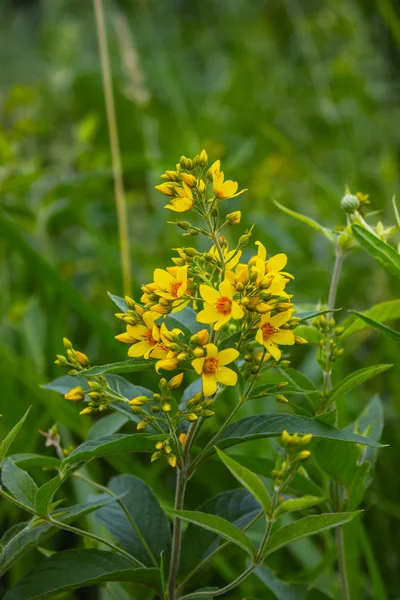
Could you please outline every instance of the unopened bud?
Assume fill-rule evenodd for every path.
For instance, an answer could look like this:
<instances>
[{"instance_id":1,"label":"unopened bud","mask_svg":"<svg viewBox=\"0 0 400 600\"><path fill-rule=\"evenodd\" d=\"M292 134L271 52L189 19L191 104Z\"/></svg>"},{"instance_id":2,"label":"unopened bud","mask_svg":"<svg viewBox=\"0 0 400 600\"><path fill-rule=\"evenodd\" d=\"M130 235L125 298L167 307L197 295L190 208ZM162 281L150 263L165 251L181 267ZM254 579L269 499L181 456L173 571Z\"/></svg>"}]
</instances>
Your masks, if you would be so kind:
<instances>
[{"instance_id":1,"label":"unopened bud","mask_svg":"<svg viewBox=\"0 0 400 600\"><path fill-rule=\"evenodd\" d=\"M342 199L340 205L341 203L341 208L347 213L351 214L359 209L361 204L359 199L355 196L351 194L346 194Z\"/></svg>"},{"instance_id":2,"label":"unopened bud","mask_svg":"<svg viewBox=\"0 0 400 600\"><path fill-rule=\"evenodd\" d=\"M304 451L299 452L296 457L298 461L299 460L302 461L306 460L310 457L311 453L311 452L307 450L302 450Z\"/></svg>"},{"instance_id":3,"label":"unopened bud","mask_svg":"<svg viewBox=\"0 0 400 600\"><path fill-rule=\"evenodd\" d=\"M179 388L182 383L184 375L183 373L179 373L172 378L171 379L168 384L168 388L173 390Z\"/></svg>"},{"instance_id":4,"label":"unopened bud","mask_svg":"<svg viewBox=\"0 0 400 600\"><path fill-rule=\"evenodd\" d=\"M84 389L80 386L77 386L72 389L64 396L66 400L77 402L82 401L84 398L85 393Z\"/></svg>"},{"instance_id":5,"label":"unopened bud","mask_svg":"<svg viewBox=\"0 0 400 600\"><path fill-rule=\"evenodd\" d=\"M202 417L207 418L212 417L215 413L214 411L210 410L203 410L202 413Z\"/></svg>"},{"instance_id":6,"label":"unopened bud","mask_svg":"<svg viewBox=\"0 0 400 600\"><path fill-rule=\"evenodd\" d=\"M231 213L229 213L226 217L226 221L230 224L239 224L241 219L241 211L235 211Z\"/></svg>"},{"instance_id":7,"label":"unopened bud","mask_svg":"<svg viewBox=\"0 0 400 600\"><path fill-rule=\"evenodd\" d=\"M204 350L201 348L198 347L193 350L193 356L195 356L197 358L201 358L204 354Z\"/></svg>"},{"instance_id":8,"label":"unopened bud","mask_svg":"<svg viewBox=\"0 0 400 600\"><path fill-rule=\"evenodd\" d=\"M276 401L284 404L289 403L289 400L284 396L280 394L279 394L275 396Z\"/></svg>"},{"instance_id":9,"label":"unopened bud","mask_svg":"<svg viewBox=\"0 0 400 600\"><path fill-rule=\"evenodd\" d=\"M84 408L82 411L81 410L79 414L82 415L88 415L92 413L93 413L93 409L89 407Z\"/></svg>"},{"instance_id":10,"label":"unopened bud","mask_svg":"<svg viewBox=\"0 0 400 600\"><path fill-rule=\"evenodd\" d=\"M191 422L193 422L197 421L199 417L194 413L193 412L186 415L186 419Z\"/></svg>"},{"instance_id":11,"label":"unopened bud","mask_svg":"<svg viewBox=\"0 0 400 600\"><path fill-rule=\"evenodd\" d=\"M68 339L64 337L63 340L63 344L65 349L71 349L73 348L72 344Z\"/></svg>"},{"instance_id":12,"label":"unopened bud","mask_svg":"<svg viewBox=\"0 0 400 600\"><path fill-rule=\"evenodd\" d=\"M298 344L303 345L308 343L309 342L305 339L299 336L295 336L295 343Z\"/></svg>"},{"instance_id":13,"label":"unopened bud","mask_svg":"<svg viewBox=\"0 0 400 600\"><path fill-rule=\"evenodd\" d=\"M138 396L129 401L129 405L134 406L142 406L146 404L149 400L149 398L145 396Z\"/></svg>"}]
</instances>

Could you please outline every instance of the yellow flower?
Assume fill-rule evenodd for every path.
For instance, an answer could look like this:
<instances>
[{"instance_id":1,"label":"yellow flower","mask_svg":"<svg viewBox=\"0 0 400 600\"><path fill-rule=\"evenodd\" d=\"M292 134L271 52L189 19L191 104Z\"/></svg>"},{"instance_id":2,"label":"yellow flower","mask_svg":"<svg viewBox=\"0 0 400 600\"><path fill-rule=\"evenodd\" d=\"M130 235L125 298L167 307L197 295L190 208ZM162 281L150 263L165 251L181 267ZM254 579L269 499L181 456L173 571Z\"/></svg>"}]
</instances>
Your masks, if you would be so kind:
<instances>
[{"instance_id":1,"label":"yellow flower","mask_svg":"<svg viewBox=\"0 0 400 600\"><path fill-rule=\"evenodd\" d=\"M232 370L224 366L236 360L239 355L238 351L234 349L226 349L219 352L217 347L213 344L207 344L205 348L207 352L207 357L197 358L192 361L192 366L199 375L202 375L202 383L203 393L205 397L214 395L217 389L217 384L221 383L228 386L234 386L237 382L237 374Z\"/></svg>"},{"instance_id":2,"label":"yellow flower","mask_svg":"<svg viewBox=\"0 0 400 600\"><path fill-rule=\"evenodd\" d=\"M275 274L281 272L285 267L287 263L287 257L284 253L280 253L271 257L267 261L267 252L265 246L261 242L257 241L256 244L258 248L256 264L256 268L259 270L261 275L270 274ZM292 278L291 274L284 273L282 274L286 276Z\"/></svg>"},{"instance_id":3,"label":"yellow flower","mask_svg":"<svg viewBox=\"0 0 400 600\"><path fill-rule=\"evenodd\" d=\"M128 356L133 357L139 357L143 356L146 359L150 358L160 359L165 358L169 350L162 341L159 328L154 322L159 316L149 311L144 313L142 317L144 324L130 325L127 326L127 332L116 336L116 339L125 343L132 344L128 351Z\"/></svg>"},{"instance_id":4,"label":"yellow flower","mask_svg":"<svg viewBox=\"0 0 400 600\"><path fill-rule=\"evenodd\" d=\"M279 313L272 317L271 318L269 313L262 316L256 336L256 341L265 347L275 360L280 360L281 356L281 351L278 347L278 345L293 345L295 340L293 331L279 329L279 327L288 321L291 317L293 311L289 310L284 312Z\"/></svg>"},{"instance_id":5,"label":"yellow flower","mask_svg":"<svg viewBox=\"0 0 400 600\"><path fill-rule=\"evenodd\" d=\"M229 251L226 246L223 251L225 268L230 270L234 268L238 263L240 259L242 254L241 250L237 251L235 250ZM215 246L212 246L208 252L216 259L220 260L220 256L218 251Z\"/></svg>"},{"instance_id":6,"label":"yellow flower","mask_svg":"<svg viewBox=\"0 0 400 600\"><path fill-rule=\"evenodd\" d=\"M220 171L220 161L216 161L210 168L209 172L212 176L213 182L213 192L217 199L227 199L235 197L241 194L246 191L245 189L237 193L238 183L231 180L224 181L224 172Z\"/></svg>"},{"instance_id":7,"label":"yellow flower","mask_svg":"<svg viewBox=\"0 0 400 600\"><path fill-rule=\"evenodd\" d=\"M173 184L167 183L163 183L156 186L155 185L155 189L156 189L165 195L174 197L175 195L175 185Z\"/></svg>"},{"instance_id":8,"label":"yellow flower","mask_svg":"<svg viewBox=\"0 0 400 600\"><path fill-rule=\"evenodd\" d=\"M175 189L177 196L171 200L169 204L165 205L164 207L176 212L186 212L192 209L194 203L193 194L191 188L184 182L182 182L183 187L176 186Z\"/></svg>"},{"instance_id":9,"label":"yellow flower","mask_svg":"<svg viewBox=\"0 0 400 600\"><path fill-rule=\"evenodd\" d=\"M154 270L154 283L158 288L154 291L160 296L169 300L175 300L181 298L185 293L187 289L187 274L188 266L187 265L180 267L170 267L166 270L158 269Z\"/></svg>"},{"instance_id":10,"label":"yellow flower","mask_svg":"<svg viewBox=\"0 0 400 600\"><path fill-rule=\"evenodd\" d=\"M225 279L219 286L219 291L206 285L200 285L200 294L205 302L203 310L198 313L197 317L197 321L208 324L214 323L214 329L218 330L231 319L240 319L244 316L244 312L241 306L237 302L233 300L232 287L228 279Z\"/></svg>"}]
</instances>

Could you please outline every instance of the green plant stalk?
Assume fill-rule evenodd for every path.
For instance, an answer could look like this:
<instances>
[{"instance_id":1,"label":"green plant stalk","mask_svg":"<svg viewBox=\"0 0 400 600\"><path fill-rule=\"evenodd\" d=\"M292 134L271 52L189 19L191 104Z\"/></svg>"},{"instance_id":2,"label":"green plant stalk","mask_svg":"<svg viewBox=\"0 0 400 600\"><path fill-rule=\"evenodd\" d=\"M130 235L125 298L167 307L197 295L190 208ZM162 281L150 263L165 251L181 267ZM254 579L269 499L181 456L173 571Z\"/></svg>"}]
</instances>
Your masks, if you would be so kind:
<instances>
[{"instance_id":1,"label":"green plant stalk","mask_svg":"<svg viewBox=\"0 0 400 600\"><path fill-rule=\"evenodd\" d=\"M102 0L93 0L98 40L104 92L112 159L115 199L117 214L122 272L124 295L130 295L131 291L131 277L130 250L127 207L124 187L120 149L111 73L106 30Z\"/></svg>"},{"instance_id":2,"label":"green plant stalk","mask_svg":"<svg viewBox=\"0 0 400 600\"><path fill-rule=\"evenodd\" d=\"M216 597L225 594L233 589L243 581L250 575L252 574L255 569L260 565L256 564L252 564L240 575L232 582L226 586L214 592L210 592L204 591L194 592L184 596L180 596L179 600L188 600L206 598L210 598L210 593L212 593L212 597Z\"/></svg>"},{"instance_id":3,"label":"green plant stalk","mask_svg":"<svg viewBox=\"0 0 400 600\"><path fill-rule=\"evenodd\" d=\"M343 526L336 527L336 536L338 551L338 561L339 575L342 591L343 600L350 600L350 594L346 568L343 531ZM341 248L336 248L336 256L331 279L329 292L328 307L332 312L335 307L337 292L343 263L345 255ZM332 370L329 366L329 358L327 358L324 370L323 393L324 403L326 394L332 387L332 383L331 376ZM327 315L328 320L332 318L333 312ZM330 336L327 339L327 357L328 355L328 348Z\"/></svg>"}]
</instances>

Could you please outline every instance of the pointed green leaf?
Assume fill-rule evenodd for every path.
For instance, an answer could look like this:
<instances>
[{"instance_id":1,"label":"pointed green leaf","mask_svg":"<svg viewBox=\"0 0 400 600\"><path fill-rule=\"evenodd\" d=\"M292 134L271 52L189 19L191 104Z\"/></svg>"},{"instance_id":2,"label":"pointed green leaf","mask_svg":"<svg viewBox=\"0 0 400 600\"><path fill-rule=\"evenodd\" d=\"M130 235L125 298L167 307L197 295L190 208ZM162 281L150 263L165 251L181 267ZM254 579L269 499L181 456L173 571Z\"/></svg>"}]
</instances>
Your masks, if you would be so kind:
<instances>
[{"instance_id":1,"label":"pointed green leaf","mask_svg":"<svg viewBox=\"0 0 400 600\"><path fill-rule=\"evenodd\" d=\"M38 515L45 517L48 515L50 508L54 495L58 488L62 485L63 481L58 474L57 476L47 482L40 487L37 491L35 501L35 510Z\"/></svg>"},{"instance_id":2,"label":"pointed green leaf","mask_svg":"<svg viewBox=\"0 0 400 600\"><path fill-rule=\"evenodd\" d=\"M334 242L334 236L330 229L324 227L311 218L296 212L280 204L279 202L275 201L274 204L282 211L292 217L300 221L325 236L330 242Z\"/></svg>"},{"instance_id":3,"label":"pointed green leaf","mask_svg":"<svg viewBox=\"0 0 400 600\"><path fill-rule=\"evenodd\" d=\"M330 600L333 598L316 589L311 589L311 585L296 583L289 583L279 580L271 569L263 566L255 570L255 574L272 593L274 598L277 600ZM246 596L243 600L252 600L251 598Z\"/></svg>"},{"instance_id":4,"label":"pointed green leaf","mask_svg":"<svg viewBox=\"0 0 400 600\"><path fill-rule=\"evenodd\" d=\"M84 370L81 372L83 377L90 377L108 374L128 373L135 372L141 372L153 368L155 364L153 360L141 358L133 358L125 361L98 366L94 366Z\"/></svg>"},{"instance_id":5,"label":"pointed green leaf","mask_svg":"<svg viewBox=\"0 0 400 600\"><path fill-rule=\"evenodd\" d=\"M128 416L118 412L114 412L100 419L94 423L88 432L87 436L87 440L91 440L96 439L112 434L114 434L122 428L130 420Z\"/></svg>"},{"instance_id":6,"label":"pointed green leaf","mask_svg":"<svg viewBox=\"0 0 400 600\"><path fill-rule=\"evenodd\" d=\"M169 522L158 501L149 486L140 479L131 475L119 475L111 479L107 486L115 495L120 497L126 513L119 504L115 503L103 508L96 514L96 518L103 523L108 530L124 549L146 566L153 566L158 563L161 553L168 551L170 544L170 533Z\"/></svg>"},{"instance_id":7,"label":"pointed green leaf","mask_svg":"<svg viewBox=\"0 0 400 600\"><path fill-rule=\"evenodd\" d=\"M154 436L143 434L114 434L85 442L79 446L63 461L62 466L63 469L76 463L113 454L124 452L153 452L156 442L163 436Z\"/></svg>"},{"instance_id":8,"label":"pointed green leaf","mask_svg":"<svg viewBox=\"0 0 400 600\"><path fill-rule=\"evenodd\" d=\"M0 467L8 450L18 433L25 421L30 411L30 406L18 423L17 423L0 444Z\"/></svg>"},{"instance_id":9,"label":"pointed green leaf","mask_svg":"<svg viewBox=\"0 0 400 600\"><path fill-rule=\"evenodd\" d=\"M270 512L272 505L271 499L269 493L262 482L257 475L244 467L217 448L215 448L219 457L232 474L258 501L267 515Z\"/></svg>"},{"instance_id":10,"label":"pointed green leaf","mask_svg":"<svg viewBox=\"0 0 400 600\"><path fill-rule=\"evenodd\" d=\"M21 468L38 467L49 469L53 468L58 469L61 465L61 461L59 458L51 456L47 456L31 453L21 453L21 454L10 455L11 460Z\"/></svg>"},{"instance_id":11,"label":"pointed green leaf","mask_svg":"<svg viewBox=\"0 0 400 600\"><path fill-rule=\"evenodd\" d=\"M171 516L180 518L180 519L207 529L219 535L229 541L240 547L252 556L254 552L254 548L252 543L246 534L231 523L225 519L217 516L197 511L189 511L185 510L179 511L169 509L165 511Z\"/></svg>"},{"instance_id":12,"label":"pointed green leaf","mask_svg":"<svg viewBox=\"0 0 400 600\"><path fill-rule=\"evenodd\" d=\"M361 246L371 255L378 260L387 271L398 278L400 278L400 256L394 248L360 225L353 225L352 229L354 236Z\"/></svg>"},{"instance_id":13,"label":"pointed green leaf","mask_svg":"<svg viewBox=\"0 0 400 600\"><path fill-rule=\"evenodd\" d=\"M346 513L329 513L318 515L307 516L281 528L271 535L265 549L264 558L269 555L290 543L321 532L334 527L347 523L363 511L355 511Z\"/></svg>"},{"instance_id":14,"label":"pointed green leaf","mask_svg":"<svg viewBox=\"0 0 400 600\"><path fill-rule=\"evenodd\" d=\"M274 518L276 518L281 514L305 509L316 505L324 501L326 499L322 497L310 496L306 495L298 498L291 498L282 502L274 512Z\"/></svg>"},{"instance_id":15,"label":"pointed green leaf","mask_svg":"<svg viewBox=\"0 0 400 600\"><path fill-rule=\"evenodd\" d=\"M400 342L400 332L386 326L370 318L364 314L353 310L348 311L354 314L365 323L370 327L375 329L393 339L398 342Z\"/></svg>"},{"instance_id":16,"label":"pointed green leaf","mask_svg":"<svg viewBox=\"0 0 400 600\"><path fill-rule=\"evenodd\" d=\"M134 582L154 589L159 593L160 587L159 569L133 569L133 562L119 554L100 550L87 549L85 550L73 550L57 553L37 564L34 569L20 580L15 587L6 593L4 600L44 600L60 593L106 582L119 581Z\"/></svg>"},{"instance_id":17,"label":"pointed green leaf","mask_svg":"<svg viewBox=\"0 0 400 600\"><path fill-rule=\"evenodd\" d=\"M364 382L381 373L392 367L392 364L382 364L369 367L366 367L352 373L346 377L332 389L327 398L328 404L359 386Z\"/></svg>"},{"instance_id":18,"label":"pointed green leaf","mask_svg":"<svg viewBox=\"0 0 400 600\"><path fill-rule=\"evenodd\" d=\"M362 313L363 316L371 319L379 323L392 320L399 319L400 317L400 300L392 300L385 302L379 303L368 310ZM345 330L341 335L341 339L346 338L353 334L363 330L369 327L365 321L358 317L350 316L339 324L345 328Z\"/></svg>"},{"instance_id":19,"label":"pointed green leaf","mask_svg":"<svg viewBox=\"0 0 400 600\"><path fill-rule=\"evenodd\" d=\"M300 319L300 323L316 317L322 315L343 310L340 308L336 308L338 309L326 309L314 311L307 312L301 313L303 312L298 312L294 315Z\"/></svg>"},{"instance_id":20,"label":"pointed green leaf","mask_svg":"<svg viewBox=\"0 0 400 600\"><path fill-rule=\"evenodd\" d=\"M33 508L37 489L38 489L36 484L26 471L23 470L19 467L9 458L4 463L2 470L2 483L11 493L14 497L28 507Z\"/></svg>"}]
</instances>

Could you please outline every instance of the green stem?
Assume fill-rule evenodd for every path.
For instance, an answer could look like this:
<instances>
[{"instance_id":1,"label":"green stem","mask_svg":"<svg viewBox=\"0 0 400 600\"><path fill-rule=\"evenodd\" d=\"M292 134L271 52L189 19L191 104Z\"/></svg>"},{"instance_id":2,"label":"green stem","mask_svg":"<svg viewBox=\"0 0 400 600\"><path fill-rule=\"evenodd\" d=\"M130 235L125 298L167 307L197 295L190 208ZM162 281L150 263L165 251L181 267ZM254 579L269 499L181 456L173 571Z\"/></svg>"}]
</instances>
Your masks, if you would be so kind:
<instances>
[{"instance_id":1,"label":"green stem","mask_svg":"<svg viewBox=\"0 0 400 600\"><path fill-rule=\"evenodd\" d=\"M344 537L343 532L343 527L341 526L336 528L336 536L338 551L338 556L339 572L342 591L342 596L343 600L351 600L346 568L345 561Z\"/></svg>"},{"instance_id":2,"label":"green stem","mask_svg":"<svg viewBox=\"0 0 400 600\"><path fill-rule=\"evenodd\" d=\"M252 564L240 575L232 582L226 586L212 593L212 597L216 597L224 594L232 590L249 576L259 565L257 564ZM179 600L191 600L197 598L210 598L210 592L200 592L194 592L184 596L180 596Z\"/></svg>"}]
</instances>

